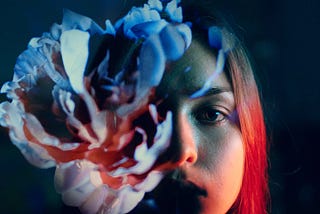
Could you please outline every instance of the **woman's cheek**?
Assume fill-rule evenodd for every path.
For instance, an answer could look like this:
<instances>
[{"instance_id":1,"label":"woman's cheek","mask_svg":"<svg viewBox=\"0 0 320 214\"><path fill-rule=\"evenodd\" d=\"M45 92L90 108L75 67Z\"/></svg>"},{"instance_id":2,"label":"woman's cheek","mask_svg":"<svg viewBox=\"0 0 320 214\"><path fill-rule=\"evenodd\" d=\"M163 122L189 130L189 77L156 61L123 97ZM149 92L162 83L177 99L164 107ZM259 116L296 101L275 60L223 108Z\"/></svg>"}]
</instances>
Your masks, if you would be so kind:
<instances>
[{"instance_id":1,"label":"woman's cheek","mask_svg":"<svg viewBox=\"0 0 320 214\"><path fill-rule=\"evenodd\" d=\"M199 142L198 161L195 166L195 167L198 172L197 174L201 174L200 179L196 182L205 187L209 197L201 198L204 214L215 213L223 213L227 212L235 201L239 193L241 188L244 169L244 147L241 134L238 128L230 124L230 126L212 131L212 134L208 134L208 136L204 142ZM208 142L210 138L212 142Z\"/></svg>"}]
</instances>

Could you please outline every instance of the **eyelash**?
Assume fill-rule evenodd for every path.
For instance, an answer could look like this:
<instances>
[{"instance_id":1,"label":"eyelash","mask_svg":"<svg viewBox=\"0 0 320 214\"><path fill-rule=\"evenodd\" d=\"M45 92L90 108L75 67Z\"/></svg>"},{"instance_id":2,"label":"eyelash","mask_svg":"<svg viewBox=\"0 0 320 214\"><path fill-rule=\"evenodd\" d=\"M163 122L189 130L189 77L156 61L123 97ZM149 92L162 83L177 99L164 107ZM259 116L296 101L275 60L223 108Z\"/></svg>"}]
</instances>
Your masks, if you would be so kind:
<instances>
[{"instance_id":1,"label":"eyelash","mask_svg":"<svg viewBox=\"0 0 320 214\"><path fill-rule=\"evenodd\" d=\"M228 115L217 109L215 108L217 107L204 107L197 111L194 115L195 119L199 122L203 124L210 125L216 125L228 119Z\"/></svg>"}]
</instances>

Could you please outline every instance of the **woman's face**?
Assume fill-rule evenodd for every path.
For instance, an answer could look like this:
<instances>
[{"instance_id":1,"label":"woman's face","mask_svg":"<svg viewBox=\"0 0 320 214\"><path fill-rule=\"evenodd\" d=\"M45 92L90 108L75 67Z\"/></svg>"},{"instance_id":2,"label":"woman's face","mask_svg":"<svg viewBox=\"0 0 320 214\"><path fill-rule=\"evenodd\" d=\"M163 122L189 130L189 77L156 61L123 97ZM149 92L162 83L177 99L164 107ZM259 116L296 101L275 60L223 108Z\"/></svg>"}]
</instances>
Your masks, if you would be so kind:
<instances>
[{"instance_id":1,"label":"woman's face","mask_svg":"<svg viewBox=\"0 0 320 214\"><path fill-rule=\"evenodd\" d=\"M244 147L240 131L237 122L237 116L235 112L235 103L231 85L225 73L221 73L211 84L211 89L201 97L191 99L190 95L200 89L208 78L214 72L215 64L215 57L208 49L203 47L199 42L194 41L182 59L169 65L162 81L157 89L157 93L166 98L159 105L159 109L164 108L173 112L173 122L172 147L166 156L168 161L162 166L166 169L176 169L169 175L175 180L182 180L178 182L181 187L180 193L166 192L167 195L174 194L178 197L184 199L178 203L180 207L187 207L192 203L199 206L199 210L193 211L206 214L213 214L226 213L236 199L241 187L244 168ZM194 192L189 198L187 193L190 189ZM169 188L168 191L173 191L175 190ZM187 210L191 212L189 208Z\"/></svg>"}]
</instances>

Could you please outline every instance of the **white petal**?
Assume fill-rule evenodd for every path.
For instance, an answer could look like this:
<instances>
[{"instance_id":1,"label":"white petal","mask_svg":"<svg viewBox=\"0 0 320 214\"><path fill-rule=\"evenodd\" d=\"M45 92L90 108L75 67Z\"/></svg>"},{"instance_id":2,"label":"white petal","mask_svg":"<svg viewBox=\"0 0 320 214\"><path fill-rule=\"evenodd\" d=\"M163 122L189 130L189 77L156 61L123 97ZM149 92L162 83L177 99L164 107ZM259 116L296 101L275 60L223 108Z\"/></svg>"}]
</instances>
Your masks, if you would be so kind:
<instances>
[{"instance_id":1,"label":"white petal","mask_svg":"<svg viewBox=\"0 0 320 214\"><path fill-rule=\"evenodd\" d=\"M86 65L88 58L89 52L88 48L89 38L90 37L89 33L78 30L70 30L62 33L61 38L61 53L63 62L65 69L70 81L70 83L75 92L81 93L85 90L84 87L83 76L85 71Z\"/></svg>"},{"instance_id":2,"label":"white petal","mask_svg":"<svg viewBox=\"0 0 320 214\"><path fill-rule=\"evenodd\" d=\"M134 153L134 159L138 161L144 161L144 160L146 157L146 155L148 151L148 147L146 142L144 142L142 143L136 147L136 149Z\"/></svg>"},{"instance_id":3,"label":"white petal","mask_svg":"<svg viewBox=\"0 0 320 214\"><path fill-rule=\"evenodd\" d=\"M103 204L108 194L110 193L109 188L103 185L102 185L93 192L81 206L80 209L82 213L87 214L93 214L98 213L99 210ZM110 214L112 213L108 212L106 213L110 213ZM115 212L114 214L116 214Z\"/></svg>"},{"instance_id":4,"label":"white petal","mask_svg":"<svg viewBox=\"0 0 320 214\"><path fill-rule=\"evenodd\" d=\"M96 166L90 162L86 161L82 161L76 160L77 161L73 161L66 163L61 164L56 168L55 177L55 185L56 191L61 193L72 190L84 185L84 184L90 182L92 184L90 174L91 176L91 172L95 170Z\"/></svg>"},{"instance_id":5,"label":"white petal","mask_svg":"<svg viewBox=\"0 0 320 214\"><path fill-rule=\"evenodd\" d=\"M155 124L158 124L159 120L158 122L158 113L155 105L154 104L150 104L149 107L149 112Z\"/></svg>"},{"instance_id":6,"label":"white petal","mask_svg":"<svg viewBox=\"0 0 320 214\"><path fill-rule=\"evenodd\" d=\"M62 25L63 30L65 30L78 29L82 31L87 31L91 33L91 34L95 34L96 33L101 34L104 32L102 28L90 18L87 17L76 13L72 11L65 9L64 10Z\"/></svg>"},{"instance_id":7,"label":"white petal","mask_svg":"<svg viewBox=\"0 0 320 214\"><path fill-rule=\"evenodd\" d=\"M133 190L131 186L126 186L122 189L121 190L119 196L119 211L122 213L127 213L137 206L137 205L142 199L144 195L144 192L142 191L137 191ZM112 213L115 214L119 214L117 213Z\"/></svg>"},{"instance_id":8,"label":"white petal","mask_svg":"<svg viewBox=\"0 0 320 214\"><path fill-rule=\"evenodd\" d=\"M151 191L158 185L164 176L164 174L158 171L153 171L148 174L148 175L144 180L143 182L139 183L138 184L134 186L134 189L138 191L150 192Z\"/></svg>"},{"instance_id":9,"label":"white petal","mask_svg":"<svg viewBox=\"0 0 320 214\"><path fill-rule=\"evenodd\" d=\"M11 140L13 144L17 146L26 159L32 164L40 168L47 168L55 166L55 161L48 153L45 149L38 145L32 142L28 142L28 141L25 135L24 124L30 122L29 117L25 118L25 114L22 106L16 101L11 102L13 103L6 102L0 103L0 109L1 125L9 128L9 135Z\"/></svg>"}]
</instances>

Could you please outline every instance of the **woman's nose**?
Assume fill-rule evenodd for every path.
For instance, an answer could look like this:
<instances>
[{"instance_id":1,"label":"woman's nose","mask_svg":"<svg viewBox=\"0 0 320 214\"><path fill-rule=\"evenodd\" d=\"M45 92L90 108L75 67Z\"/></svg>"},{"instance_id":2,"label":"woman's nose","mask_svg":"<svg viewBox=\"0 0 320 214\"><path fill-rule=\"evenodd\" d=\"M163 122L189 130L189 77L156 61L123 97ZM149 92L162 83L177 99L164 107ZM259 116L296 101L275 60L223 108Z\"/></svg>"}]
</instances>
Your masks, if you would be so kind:
<instances>
[{"instance_id":1,"label":"woman's nose","mask_svg":"<svg viewBox=\"0 0 320 214\"><path fill-rule=\"evenodd\" d=\"M181 115L177 122L177 131L176 135L178 138L176 143L179 144L180 149L179 154L179 158L178 163L179 165L188 164L194 164L197 160L198 156L197 151L197 145L195 137L194 131L190 122L187 117L187 115Z\"/></svg>"},{"instance_id":2,"label":"woman's nose","mask_svg":"<svg viewBox=\"0 0 320 214\"><path fill-rule=\"evenodd\" d=\"M178 114L173 117L173 130L171 142L171 145L166 155L166 163L164 168L168 169L173 169L184 166L192 165L196 162L198 157L197 144L195 135L195 131L187 115L183 113Z\"/></svg>"}]
</instances>

